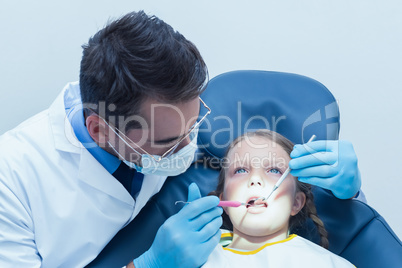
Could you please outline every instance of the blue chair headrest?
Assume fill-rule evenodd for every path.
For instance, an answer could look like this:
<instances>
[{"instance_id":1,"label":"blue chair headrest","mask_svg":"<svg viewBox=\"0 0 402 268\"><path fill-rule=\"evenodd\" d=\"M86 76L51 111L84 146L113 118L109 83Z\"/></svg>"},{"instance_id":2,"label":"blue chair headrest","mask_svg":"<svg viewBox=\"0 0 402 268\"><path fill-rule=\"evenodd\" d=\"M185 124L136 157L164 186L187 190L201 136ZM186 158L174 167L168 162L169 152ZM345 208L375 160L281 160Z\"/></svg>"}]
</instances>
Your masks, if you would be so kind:
<instances>
[{"instance_id":1,"label":"blue chair headrest","mask_svg":"<svg viewBox=\"0 0 402 268\"><path fill-rule=\"evenodd\" d=\"M339 111L337 103L334 97L326 87L317 81L307 77L294 74L266 71L245 70L225 73L213 78L210 82L206 90L201 96L212 111L200 128L199 135L199 145L210 155L221 159L232 140L246 132L261 129L268 129L278 132L289 139L294 143L305 143L314 133L318 140L334 140L339 138ZM206 109L202 106L200 114L206 114Z\"/></svg>"}]
</instances>

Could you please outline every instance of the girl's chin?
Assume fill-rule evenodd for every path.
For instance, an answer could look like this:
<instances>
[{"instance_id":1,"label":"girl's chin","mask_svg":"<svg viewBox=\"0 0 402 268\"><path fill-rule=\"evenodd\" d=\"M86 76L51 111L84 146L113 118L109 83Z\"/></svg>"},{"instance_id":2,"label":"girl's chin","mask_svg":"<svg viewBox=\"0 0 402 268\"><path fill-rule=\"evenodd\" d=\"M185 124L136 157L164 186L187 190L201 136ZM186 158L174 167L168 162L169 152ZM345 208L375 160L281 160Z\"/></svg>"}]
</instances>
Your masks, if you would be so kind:
<instances>
[{"instance_id":1,"label":"girl's chin","mask_svg":"<svg viewBox=\"0 0 402 268\"><path fill-rule=\"evenodd\" d=\"M248 207L247 209L247 213L256 214L260 214L265 212L267 208L266 206L254 206L252 207Z\"/></svg>"}]
</instances>

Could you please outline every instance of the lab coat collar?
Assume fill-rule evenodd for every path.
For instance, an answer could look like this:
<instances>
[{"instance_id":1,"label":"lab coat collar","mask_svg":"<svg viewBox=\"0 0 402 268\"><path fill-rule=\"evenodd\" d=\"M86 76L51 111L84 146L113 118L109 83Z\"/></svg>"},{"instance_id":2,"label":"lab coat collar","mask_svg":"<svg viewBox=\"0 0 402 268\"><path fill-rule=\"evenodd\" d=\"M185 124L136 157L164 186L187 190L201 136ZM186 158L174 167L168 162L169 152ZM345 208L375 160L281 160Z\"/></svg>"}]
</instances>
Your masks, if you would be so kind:
<instances>
[{"instance_id":1,"label":"lab coat collar","mask_svg":"<svg viewBox=\"0 0 402 268\"><path fill-rule=\"evenodd\" d=\"M90 185L95 188L112 196L126 203L131 206L134 206L135 202L133 198L119 181L114 177L94 158L90 152L83 148L81 154L81 158L79 170L79 179Z\"/></svg>"},{"instance_id":2,"label":"lab coat collar","mask_svg":"<svg viewBox=\"0 0 402 268\"><path fill-rule=\"evenodd\" d=\"M52 104L49 109L49 117L52 134L54 141L54 145L57 150L73 153L79 154L83 147L76 137L73 129L69 121L65 111L64 95L69 87L78 86L78 81L73 83L68 83Z\"/></svg>"},{"instance_id":3,"label":"lab coat collar","mask_svg":"<svg viewBox=\"0 0 402 268\"><path fill-rule=\"evenodd\" d=\"M89 152L84 147L77 138L66 114L64 101L64 97L68 92L70 88L79 86L78 82L68 83L49 108L49 115L50 125L54 142L55 149L65 152L77 154L80 154L79 179L80 179L93 187L126 203L132 206L134 205L134 201L130 194L125 189Z\"/></svg>"},{"instance_id":4,"label":"lab coat collar","mask_svg":"<svg viewBox=\"0 0 402 268\"><path fill-rule=\"evenodd\" d=\"M67 116L72 127L75 135L80 142L103 167L111 174L113 174L121 164L121 160L106 151L97 145L88 132L86 125L85 126L84 110L81 98L79 86L67 89L64 95L64 102Z\"/></svg>"}]
</instances>

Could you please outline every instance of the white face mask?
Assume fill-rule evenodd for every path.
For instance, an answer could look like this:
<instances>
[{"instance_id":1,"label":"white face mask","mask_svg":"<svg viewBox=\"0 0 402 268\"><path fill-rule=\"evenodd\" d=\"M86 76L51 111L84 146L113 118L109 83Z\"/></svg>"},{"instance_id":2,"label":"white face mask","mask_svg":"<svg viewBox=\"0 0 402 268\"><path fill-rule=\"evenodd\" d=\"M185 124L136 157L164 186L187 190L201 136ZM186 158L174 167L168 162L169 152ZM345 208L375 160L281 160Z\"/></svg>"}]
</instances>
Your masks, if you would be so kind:
<instances>
[{"instance_id":1,"label":"white face mask","mask_svg":"<svg viewBox=\"0 0 402 268\"><path fill-rule=\"evenodd\" d=\"M185 172L192 163L194 159L197 148L198 127L189 134L190 143L181 149L177 152L162 158L159 162L155 160L161 157L153 154L154 158L147 154L141 154L141 161L142 165L139 166L132 162L125 160L122 161L130 167L135 169L139 172L145 174L149 174L161 176L176 176L180 174ZM109 142L108 143L112 149L124 159ZM120 140L122 138L119 136Z\"/></svg>"}]
</instances>

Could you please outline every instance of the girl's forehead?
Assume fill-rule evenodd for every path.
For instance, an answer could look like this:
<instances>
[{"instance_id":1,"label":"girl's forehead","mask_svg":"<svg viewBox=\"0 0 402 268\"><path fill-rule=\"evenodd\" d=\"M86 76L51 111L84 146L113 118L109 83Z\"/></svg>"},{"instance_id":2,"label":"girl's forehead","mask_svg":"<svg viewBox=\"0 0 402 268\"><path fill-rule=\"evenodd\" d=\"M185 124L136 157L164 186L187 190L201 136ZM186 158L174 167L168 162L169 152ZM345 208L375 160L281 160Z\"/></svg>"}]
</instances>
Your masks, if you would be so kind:
<instances>
[{"instance_id":1,"label":"girl's forehead","mask_svg":"<svg viewBox=\"0 0 402 268\"><path fill-rule=\"evenodd\" d=\"M246 137L240 141L235 145L233 147L230 152L240 152L244 151L249 152L254 152L258 153L267 152L271 151L284 150L281 146L271 140L267 138L261 137Z\"/></svg>"},{"instance_id":2,"label":"girl's forehead","mask_svg":"<svg viewBox=\"0 0 402 268\"><path fill-rule=\"evenodd\" d=\"M285 150L278 144L266 138L260 137L246 137L235 145L230 151L227 158L231 159L254 156L255 157L267 157L265 156L274 157L289 158L289 157Z\"/></svg>"}]
</instances>

